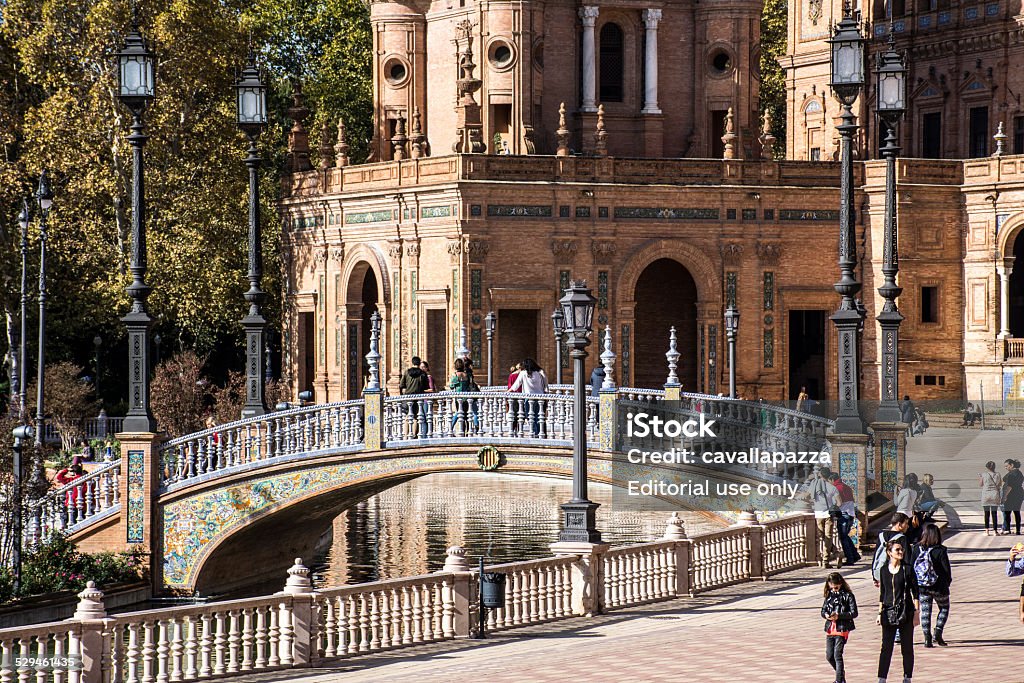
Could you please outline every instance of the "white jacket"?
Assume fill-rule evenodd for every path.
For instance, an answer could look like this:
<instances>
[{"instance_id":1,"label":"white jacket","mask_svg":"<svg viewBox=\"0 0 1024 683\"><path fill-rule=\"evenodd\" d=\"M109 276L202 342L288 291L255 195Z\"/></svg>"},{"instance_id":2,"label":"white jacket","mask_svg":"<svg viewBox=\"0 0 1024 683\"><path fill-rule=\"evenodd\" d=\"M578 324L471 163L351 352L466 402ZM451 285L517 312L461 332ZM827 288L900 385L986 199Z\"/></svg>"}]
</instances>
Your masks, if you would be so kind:
<instances>
[{"instance_id":1,"label":"white jacket","mask_svg":"<svg viewBox=\"0 0 1024 683\"><path fill-rule=\"evenodd\" d=\"M509 390L513 392L521 391L526 394L545 394L549 383L543 370L532 373L532 375L525 370L520 370L517 377L512 386Z\"/></svg>"}]
</instances>

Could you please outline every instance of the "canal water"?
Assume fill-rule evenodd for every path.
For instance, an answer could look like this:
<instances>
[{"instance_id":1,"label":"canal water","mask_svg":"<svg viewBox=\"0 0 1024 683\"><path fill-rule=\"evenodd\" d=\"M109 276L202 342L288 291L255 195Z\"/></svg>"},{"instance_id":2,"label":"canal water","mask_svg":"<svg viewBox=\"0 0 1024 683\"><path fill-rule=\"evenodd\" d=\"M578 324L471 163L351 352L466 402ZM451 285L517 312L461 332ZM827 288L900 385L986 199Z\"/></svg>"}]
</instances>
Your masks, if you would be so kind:
<instances>
[{"instance_id":1,"label":"canal water","mask_svg":"<svg viewBox=\"0 0 1024 683\"><path fill-rule=\"evenodd\" d=\"M430 474L386 491L338 515L320 541L311 565L315 587L322 588L422 574L442 569L448 546L461 545L472 563L483 554L491 564L551 556L549 544L556 541L560 526L559 504L571 498L570 480L485 473ZM613 506L611 486L589 483L589 497L602 505L597 511L598 526L606 542L616 545L654 541L662 536L669 513L662 511L636 511ZM689 536L722 528L722 523L696 512L681 512Z\"/></svg>"}]
</instances>

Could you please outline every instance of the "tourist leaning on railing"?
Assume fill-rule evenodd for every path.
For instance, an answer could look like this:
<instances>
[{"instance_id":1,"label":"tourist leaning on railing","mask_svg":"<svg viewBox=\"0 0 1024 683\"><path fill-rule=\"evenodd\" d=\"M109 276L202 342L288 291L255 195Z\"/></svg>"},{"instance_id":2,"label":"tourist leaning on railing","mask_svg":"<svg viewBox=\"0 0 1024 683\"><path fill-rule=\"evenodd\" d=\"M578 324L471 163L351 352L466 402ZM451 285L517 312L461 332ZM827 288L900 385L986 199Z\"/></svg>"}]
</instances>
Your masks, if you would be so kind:
<instances>
[{"instance_id":1,"label":"tourist leaning on railing","mask_svg":"<svg viewBox=\"0 0 1024 683\"><path fill-rule=\"evenodd\" d=\"M545 394L549 384L542 368L531 358L526 358L522 363L522 367L516 379L510 388L512 392L520 391L525 394ZM532 437L538 437L540 432L540 415L542 407L540 401L528 401L528 408L531 418Z\"/></svg>"},{"instance_id":2,"label":"tourist leaning on railing","mask_svg":"<svg viewBox=\"0 0 1024 683\"><path fill-rule=\"evenodd\" d=\"M480 390L475 382L472 372L472 366L467 359L457 358L454 364L455 372L449 383L449 389L459 393L467 393ZM456 410L452 412L451 427L453 433L461 415L465 419L472 418L474 430L478 430L479 426L475 400L455 399ZM467 423L463 433L469 432Z\"/></svg>"}]
</instances>

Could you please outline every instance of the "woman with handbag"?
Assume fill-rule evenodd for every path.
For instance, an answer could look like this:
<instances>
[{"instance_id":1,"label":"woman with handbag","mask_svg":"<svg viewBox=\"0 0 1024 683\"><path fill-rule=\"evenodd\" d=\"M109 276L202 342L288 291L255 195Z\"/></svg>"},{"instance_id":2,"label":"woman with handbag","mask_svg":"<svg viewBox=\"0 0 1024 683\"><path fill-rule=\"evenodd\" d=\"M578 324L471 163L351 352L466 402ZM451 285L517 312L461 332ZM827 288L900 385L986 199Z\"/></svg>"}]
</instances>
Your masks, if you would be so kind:
<instances>
[{"instance_id":1,"label":"woman with handbag","mask_svg":"<svg viewBox=\"0 0 1024 683\"><path fill-rule=\"evenodd\" d=\"M881 647L878 665L878 683L886 683L897 633L899 633L904 675L902 683L911 683L914 665L913 632L918 622L919 590L914 571L905 561L903 544L896 540L886 543L886 552L890 562L881 570L879 612L876 622L882 627Z\"/></svg>"}]
</instances>

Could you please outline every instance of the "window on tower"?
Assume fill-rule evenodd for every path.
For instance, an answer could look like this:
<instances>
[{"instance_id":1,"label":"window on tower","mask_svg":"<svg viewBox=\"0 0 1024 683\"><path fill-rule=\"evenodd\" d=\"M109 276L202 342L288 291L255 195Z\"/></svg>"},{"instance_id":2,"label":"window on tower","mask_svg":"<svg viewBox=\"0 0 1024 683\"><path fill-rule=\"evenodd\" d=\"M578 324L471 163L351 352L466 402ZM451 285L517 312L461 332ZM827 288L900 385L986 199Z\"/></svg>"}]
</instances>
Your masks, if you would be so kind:
<instances>
[{"instance_id":1,"label":"window on tower","mask_svg":"<svg viewBox=\"0 0 1024 683\"><path fill-rule=\"evenodd\" d=\"M623 102L624 86L624 42L622 29L616 23L606 23L601 29L600 33L599 66L599 99L603 102Z\"/></svg>"}]
</instances>

